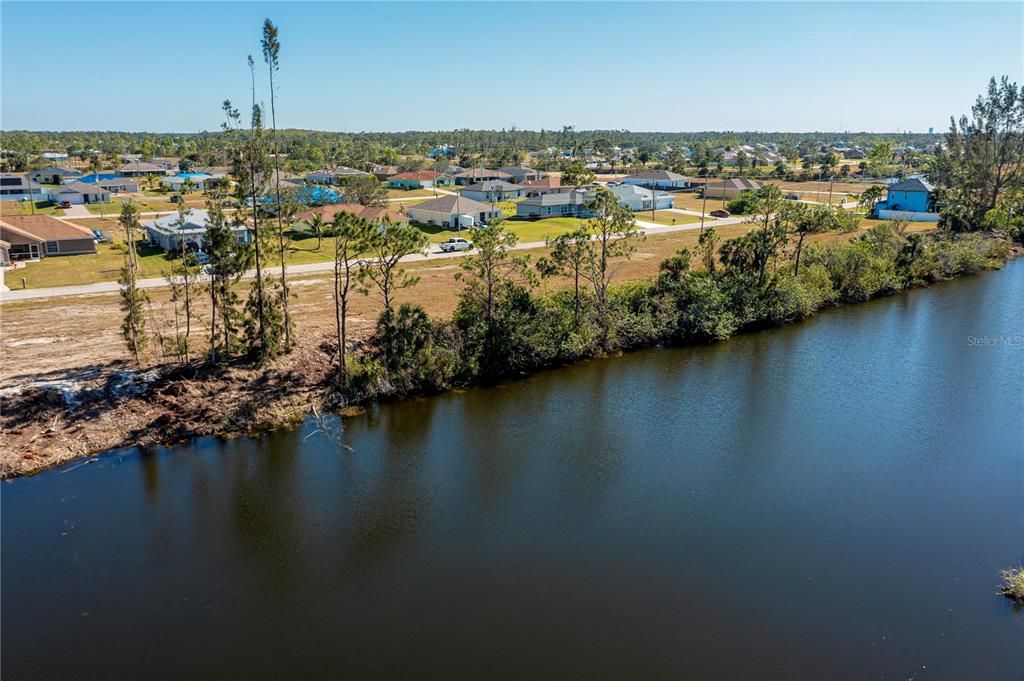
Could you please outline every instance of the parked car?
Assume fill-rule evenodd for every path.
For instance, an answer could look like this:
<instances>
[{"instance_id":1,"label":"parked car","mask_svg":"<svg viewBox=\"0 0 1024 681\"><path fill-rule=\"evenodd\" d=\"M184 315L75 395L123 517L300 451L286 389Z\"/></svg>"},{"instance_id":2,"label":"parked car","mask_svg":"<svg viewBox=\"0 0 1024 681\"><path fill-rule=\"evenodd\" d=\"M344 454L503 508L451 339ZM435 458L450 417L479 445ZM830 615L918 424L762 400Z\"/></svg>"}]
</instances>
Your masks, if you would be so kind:
<instances>
[{"instance_id":1,"label":"parked car","mask_svg":"<svg viewBox=\"0 0 1024 681\"><path fill-rule=\"evenodd\" d=\"M472 242L462 238L451 238L441 243L440 248L442 252L450 252L470 250L473 246Z\"/></svg>"},{"instance_id":2,"label":"parked car","mask_svg":"<svg viewBox=\"0 0 1024 681\"><path fill-rule=\"evenodd\" d=\"M784 197L788 200L800 200L800 198L798 194L794 193L789 193Z\"/></svg>"},{"instance_id":3,"label":"parked car","mask_svg":"<svg viewBox=\"0 0 1024 681\"><path fill-rule=\"evenodd\" d=\"M70 209L72 205L70 201L65 200L60 202L60 208L65 209Z\"/></svg>"},{"instance_id":4,"label":"parked car","mask_svg":"<svg viewBox=\"0 0 1024 681\"><path fill-rule=\"evenodd\" d=\"M715 210L710 213L711 216L717 218L725 218L730 217L730 213L727 210L721 209Z\"/></svg>"}]
</instances>

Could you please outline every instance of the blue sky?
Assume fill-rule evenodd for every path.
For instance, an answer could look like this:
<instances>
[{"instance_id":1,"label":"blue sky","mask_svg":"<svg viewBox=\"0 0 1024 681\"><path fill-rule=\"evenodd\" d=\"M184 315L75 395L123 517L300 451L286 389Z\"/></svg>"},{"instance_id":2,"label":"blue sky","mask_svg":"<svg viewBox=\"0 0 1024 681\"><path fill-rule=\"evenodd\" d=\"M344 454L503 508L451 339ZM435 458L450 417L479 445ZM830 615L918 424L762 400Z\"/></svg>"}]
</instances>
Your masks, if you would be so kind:
<instances>
[{"instance_id":1,"label":"blue sky","mask_svg":"<svg viewBox=\"0 0 1024 681\"><path fill-rule=\"evenodd\" d=\"M945 129L951 114L965 112L993 74L1024 82L1024 3L792 3L454 3L158 2L102 3L10 2L0 2L1 128L6 129L61 130L197 131L220 126L220 103L227 97L240 104L249 99L247 53L259 59L259 33L264 16L278 23L282 40L278 118L280 126L347 131L473 128L620 128L639 130L879 131ZM258 86L266 98L265 71L260 68Z\"/></svg>"}]
</instances>

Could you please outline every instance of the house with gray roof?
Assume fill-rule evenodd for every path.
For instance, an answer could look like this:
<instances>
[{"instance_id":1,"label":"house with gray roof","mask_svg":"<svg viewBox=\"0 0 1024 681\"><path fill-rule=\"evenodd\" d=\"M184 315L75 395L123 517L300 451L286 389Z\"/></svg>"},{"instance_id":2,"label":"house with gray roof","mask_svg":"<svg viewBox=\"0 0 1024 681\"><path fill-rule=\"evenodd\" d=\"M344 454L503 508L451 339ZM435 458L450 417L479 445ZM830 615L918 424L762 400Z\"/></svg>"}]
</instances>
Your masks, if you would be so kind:
<instances>
[{"instance_id":1,"label":"house with gray roof","mask_svg":"<svg viewBox=\"0 0 1024 681\"><path fill-rule=\"evenodd\" d=\"M526 181L538 180L544 177L544 173L540 171L527 167L511 166L498 168L498 172L508 175L507 179L512 182L518 183Z\"/></svg>"},{"instance_id":2,"label":"house with gray roof","mask_svg":"<svg viewBox=\"0 0 1024 681\"><path fill-rule=\"evenodd\" d=\"M547 193L528 198L516 204L516 217L532 219L561 216L574 216L589 217L590 213L586 206L591 197L586 191L573 189L565 193Z\"/></svg>"},{"instance_id":3,"label":"house with gray roof","mask_svg":"<svg viewBox=\"0 0 1024 681\"><path fill-rule=\"evenodd\" d=\"M406 210L410 221L424 224L437 225L451 228L460 227L471 227L501 217L501 211L486 203L482 203L462 196L458 194L443 195L436 199L410 205Z\"/></svg>"},{"instance_id":4,"label":"house with gray roof","mask_svg":"<svg viewBox=\"0 0 1024 681\"><path fill-rule=\"evenodd\" d=\"M117 174L123 177L143 177L151 175L167 175L170 171L164 165L144 162L133 162L125 164L118 168Z\"/></svg>"},{"instance_id":5,"label":"house with gray roof","mask_svg":"<svg viewBox=\"0 0 1024 681\"><path fill-rule=\"evenodd\" d=\"M624 177L622 182L627 185L634 185L654 189L682 189L689 188L700 182L669 170L645 170L638 173Z\"/></svg>"},{"instance_id":6,"label":"house with gray roof","mask_svg":"<svg viewBox=\"0 0 1024 681\"><path fill-rule=\"evenodd\" d=\"M489 180L465 186L461 193L463 197L476 201L487 202L499 202L517 199L526 195L526 188L503 180Z\"/></svg>"},{"instance_id":7,"label":"house with gray roof","mask_svg":"<svg viewBox=\"0 0 1024 681\"><path fill-rule=\"evenodd\" d=\"M456 185L467 185L492 180L510 180L512 176L502 171L483 168L473 168L459 172L454 175Z\"/></svg>"},{"instance_id":8,"label":"house with gray roof","mask_svg":"<svg viewBox=\"0 0 1024 681\"><path fill-rule=\"evenodd\" d=\"M56 203L68 202L73 205L86 204L109 203L111 198L111 192L100 185L76 181L52 190L51 195Z\"/></svg>"},{"instance_id":9,"label":"house with gray roof","mask_svg":"<svg viewBox=\"0 0 1024 681\"><path fill-rule=\"evenodd\" d=\"M83 173L75 169L63 166L49 166L30 173L31 178L35 183L52 184L61 184L82 177Z\"/></svg>"},{"instance_id":10,"label":"house with gray roof","mask_svg":"<svg viewBox=\"0 0 1024 681\"><path fill-rule=\"evenodd\" d=\"M885 200L876 204L874 211L876 218L925 222L937 222L939 218L939 213L935 211L934 198L934 186L923 177L915 176L891 185L887 188L887 195Z\"/></svg>"},{"instance_id":11,"label":"house with gray roof","mask_svg":"<svg viewBox=\"0 0 1024 681\"><path fill-rule=\"evenodd\" d=\"M27 199L31 197L38 201L52 198L50 190L42 187L27 175L14 173L0 173L0 201L18 200Z\"/></svg>"},{"instance_id":12,"label":"house with gray roof","mask_svg":"<svg viewBox=\"0 0 1024 681\"><path fill-rule=\"evenodd\" d=\"M205 239L206 231L210 225L209 212L203 209L192 208L182 215L175 213L144 223L143 227L150 243L167 251L179 251L183 247L203 250L206 244ZM229 225L235 235L238 244L247 244L251 242L251 230L247 223Z\"/></svg>"}]
</instances>

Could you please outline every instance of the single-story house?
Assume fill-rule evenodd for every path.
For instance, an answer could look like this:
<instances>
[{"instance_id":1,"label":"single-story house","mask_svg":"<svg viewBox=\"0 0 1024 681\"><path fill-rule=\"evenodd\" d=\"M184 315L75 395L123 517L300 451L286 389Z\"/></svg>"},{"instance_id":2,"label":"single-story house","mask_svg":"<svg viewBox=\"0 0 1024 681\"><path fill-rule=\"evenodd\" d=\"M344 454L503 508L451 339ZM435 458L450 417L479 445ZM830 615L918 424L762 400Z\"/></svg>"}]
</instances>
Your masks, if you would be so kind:
<instances>
[{"instance_id":1,"label":"single-story house","mask_svg":"<svg viewBox=\"0 0 1024 681\"><path fill-rule=\"evenodd\" d=\"M67 201L73 204L84 204L107 203L111 198L111 192L100 185L75 181L52 191L53 200L58 203Z\"/></svg>"},{"instance_id":2,"label":"single-story house","mask_svg":"<svg viewBox=\"0 0 1024 681\"><path fill-rule=\"evenodd\" d=\"M43 158L50 162L65 162L69 160L69 155L65 152L56 152L48 151L41 154L42 158Z\"/></svg>"},{"instance_id":3,"label":"single-story house","mask_svg":"<svg viewBox=\"0 0 1024 681\"><path fill-rule=\"evenodd\" d=\"M761 185L759 182L745 178L732 178L717 182L709 182L704 189L704 195L710 198L734 198L745 191L750 191L760 189Z\"/></svg>"},{"instance_id":4,"label":"single-story house","mask_svg":"<svg viewBox=\"0 0 1024 681\"><path fill-rule=\"evenodd\" d=\"M82 172L72 168L61 166L50 166L33 172L29 175L34 182L48 184L61 184L65 182L83 176Z\"/></svg>"},{"instance_id":5,"label":"single-story house","mask_svg":"<svg viewBox=\"0 0 1024 681\"><path fill-rule=\"evenodd\" d=\"M52 197L50 190L41 187L27 176L22 174L8 173L0 173L0 201L28 199L31 195L36 201L49 199Z\"/></svg>"},{"instance_id":6,"label":"single-story house","mask_svg":"<svg viewBox=\"0 0 1024 681\"><path fill-rule=\"evenodd\" d=\"M170 171L164 165L160 164L141 162L133 162L120 166L117 171L118 175L124 177L145 177L151 175L166 176Z\"/></svg>"},{"instance_id":7,"label":"single-story house","mask_svg":"<svg viewBox=\"0 0 1024 681\"><path fill-rule=\"evenodd\" d=\"M221 178L225 177L229 174L230 170L229 168L222 166L196 166L191 169L192 172L208 175L214 178Z\"/></svg>"},{"instance_id":8,"label":"single-story house","mask_svg":"<svg viewBox=\"0 0 1024 681\"><path fill-rule=\"evenodd\" d=\"M608 189L618 198L620 205L627 207L635 212L644 210L673 208L674 202L674 197L664 191L654 190L639 186L622 184Z\"/></svg>"},{"instance_id":9,"label":"single-story house","mask_svg":"<svg viewBox=\"0 0 1024 681\"><path fill-rule=\"evenodd\" d=\"M888 187L886 200L875 205L874 213L878 219L898 219L923 222L938 222L940 216L934 209L934 186L924 179L919 177L911 177Z\"/></svg>"},{"instance_id":10,"label":"single-story house","mask_svg":"<svg viewBox=\"0 0 1024 681\"><path fill-rule=\"evenodd\" d=\"M160 247L167 251L176 251L180 249L183 242L201 250L205 247L205 235L210 223L208 210L191 208L183 216L175 213L142 224L150 243ZM230 228L234 232L238 243L247 245L251 240L251 231L248 224L231 224Z\"/></svg>"},{"instance_id":11,"label":"single-story house","mask_svg":"<svg viewBox=\"0 0 1024 681\"><path fill-rule=\"evenodd\" d=\"M581 191L570 188L570 192L560 193L547 193L528 198L516 204L516 216L524 218L538 218L573 215L580 216L590 216L586 204L591 198L585 191Z\"/></svg>"},{"instance_id":12,"label":"single-story house","mask_svg":"<svg viewBox=\"0 0 1024 681\"><path fill-rule=\"evenodd\" d=\"M459 185L467 185L490 180L510 180L511 176L499 170L492 170L484 168L473 168L465 170L454 175L455 183Z\"/></svg>"},{"instance_id":13,"label":"single-story house","mask_svg":"<svg viewBox=\"0 0 1024 681\"><path fill-rule=\"evenodd\" d=\"M118 156L119 160L123 163L132 163L141 162L142 158L142 154L136 154L119 154Z\"/></svg>"},{"instance_id":14,"label":"single-story house","mask_svg":"<svg viewBox=\"0 0 1024 681\"><path fill-rule=\"evenodd\" d=\"M683 189L691 187L697 181L677 173L666 170L645 170L623 178L623 184L645 187L651 189Z\"/></svg>"},{"instance_id":15,"label":"single-story house","mask_svg":"<svg viewBox=\"0 0 1024 681\"><path fill-rule=\"evenodd\" d=\"M8 243L9 257L14 260L34 260L50 256L96 253L95 237L92 231L82 226L46 215L0 216L0 239Z\"/></svg>"},{"instance_id":16,"label":"single-story house","mask_svg":"<svg viewBox=\"0 0 1024 681\"><path fill-rule=\"evenodd\" d=\"M435 171L418 171L416 172L405 172L394 175L387 180L389 188L400 189L412 189L431 188L435 186L444 186L452 184L452 178Z\"/></svg>"},{"instance_id":17,"label":"single-story house","mask_svg":"<svg viewBox=\"0 0 1024 681\"><path fill-rule=\"evenodd\" d=\"M97 184L102 188L113 193L133 193L141 191L138 182L129 178L118 177L104 180L99 180Z\"/></svg>"},{"instance_id":18,"label":"single-story house","mask_svg":"<svg viewBox=\"0 0 1024 681\"><path fill-rule=\"evenodd\" d=\"M385 181L400 173L398 166L392 165L374 165L370 172L380 180Z\"/></svg>"},{"instance_id":19,"label":"single-story house","mask_svg":"<svg viewBox=\"0 0 1024 681\"><path fill-rule=\"evenodd\" d=\"M338 184L352 177L367 176L371 174L357 169L344 166L331 167L311 172L306 175L306 181L313 184Z\"/></svg>"},{"instance_id":20,"label":"single-story house","mask_svg":"<svg viewBox=\"0 0 1024 681\"><path fill-rule=\"evenodd\" d=\"M465 186L461 193L463 197L476 201L487 202L497 202L517 199L526 195L526 190L519 185L501 180L489 180Z\"/></svg>"},{"instance_id":21,"label":"single-story house","mask_svg":"<svg viewBox=\"0 0 1024 681\"><path fill-rule=\"evenodd\" d=\"M428 201L411 205L407 209L407 214L410 220L419 223L453 227L461 226L468 227L501 217L501 211L488 204L468 199L456 194L450 194Z\"/></svg>"},{"instance_id":22,"label":"single-story house","mask_svg":"<svg viewBox=\"0 0 1024 681\"><path fill-rule=\"evenodd\" d=\"M553 176L549 176L544 178L535 180L527 180L518 184L525 192L525 197L535 197L543 194L568 192L576 189L572 186L563 186L560 182L560 178Z\"/></svg>"},{"instance_id":23,"label":"single-story house","mask_svg":"<svg viewBox=\"0 0 1024 681\"><path fill-rule=\"evenodd\" d=\"M863 150L854 148L855 149L847 149L842 152L844 159L854 159L852 160L867 159L867 153Z\"/></svg>"},{"instance_id":24,"label":"single-story house","mask_svg":"<svg viewBox=\"0 0 1024 681\"><path fill-rule=\"evenodd\" d=\"M512 182L518 183L530 180L538 180L545 176L543 172L531 168L525 167L508 166L499 168L498 171L508 176L507 179Z\"/></svg>"},{"instance_id":25,"label":"single-story house","mask_svg":"<svg viewBox=\"0 0 1024 681\"><path fill-rule=\"evenodd\" d=\"M206 188L206 182L215 179L213 176L201 173L191 173L186 175L176 175L164 178L160 180L160 184L167 187L176 192L181 191L187 181L190 181L193 189L202 190Z\"/></svg>"}]
</instances>

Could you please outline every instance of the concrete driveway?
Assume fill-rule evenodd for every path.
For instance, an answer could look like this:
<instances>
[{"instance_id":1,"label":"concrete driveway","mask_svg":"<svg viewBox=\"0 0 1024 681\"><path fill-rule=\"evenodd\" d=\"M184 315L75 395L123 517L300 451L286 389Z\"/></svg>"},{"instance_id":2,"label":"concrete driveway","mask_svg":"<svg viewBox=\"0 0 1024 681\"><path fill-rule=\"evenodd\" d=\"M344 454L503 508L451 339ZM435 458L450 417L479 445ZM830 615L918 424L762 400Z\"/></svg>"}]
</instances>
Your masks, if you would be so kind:
<instances>
[{"instance_id":1,"label":"concrete driveway","mask_svg":"<svg viewBox=\"0 0 1024 681\"><path fill-rule=\"evenodd\" d=\"M89 212L88 207L84 204L73 204L70 208L64 209L64 218L83 218L98 217Z\"/></svg>"}]
</instances>

